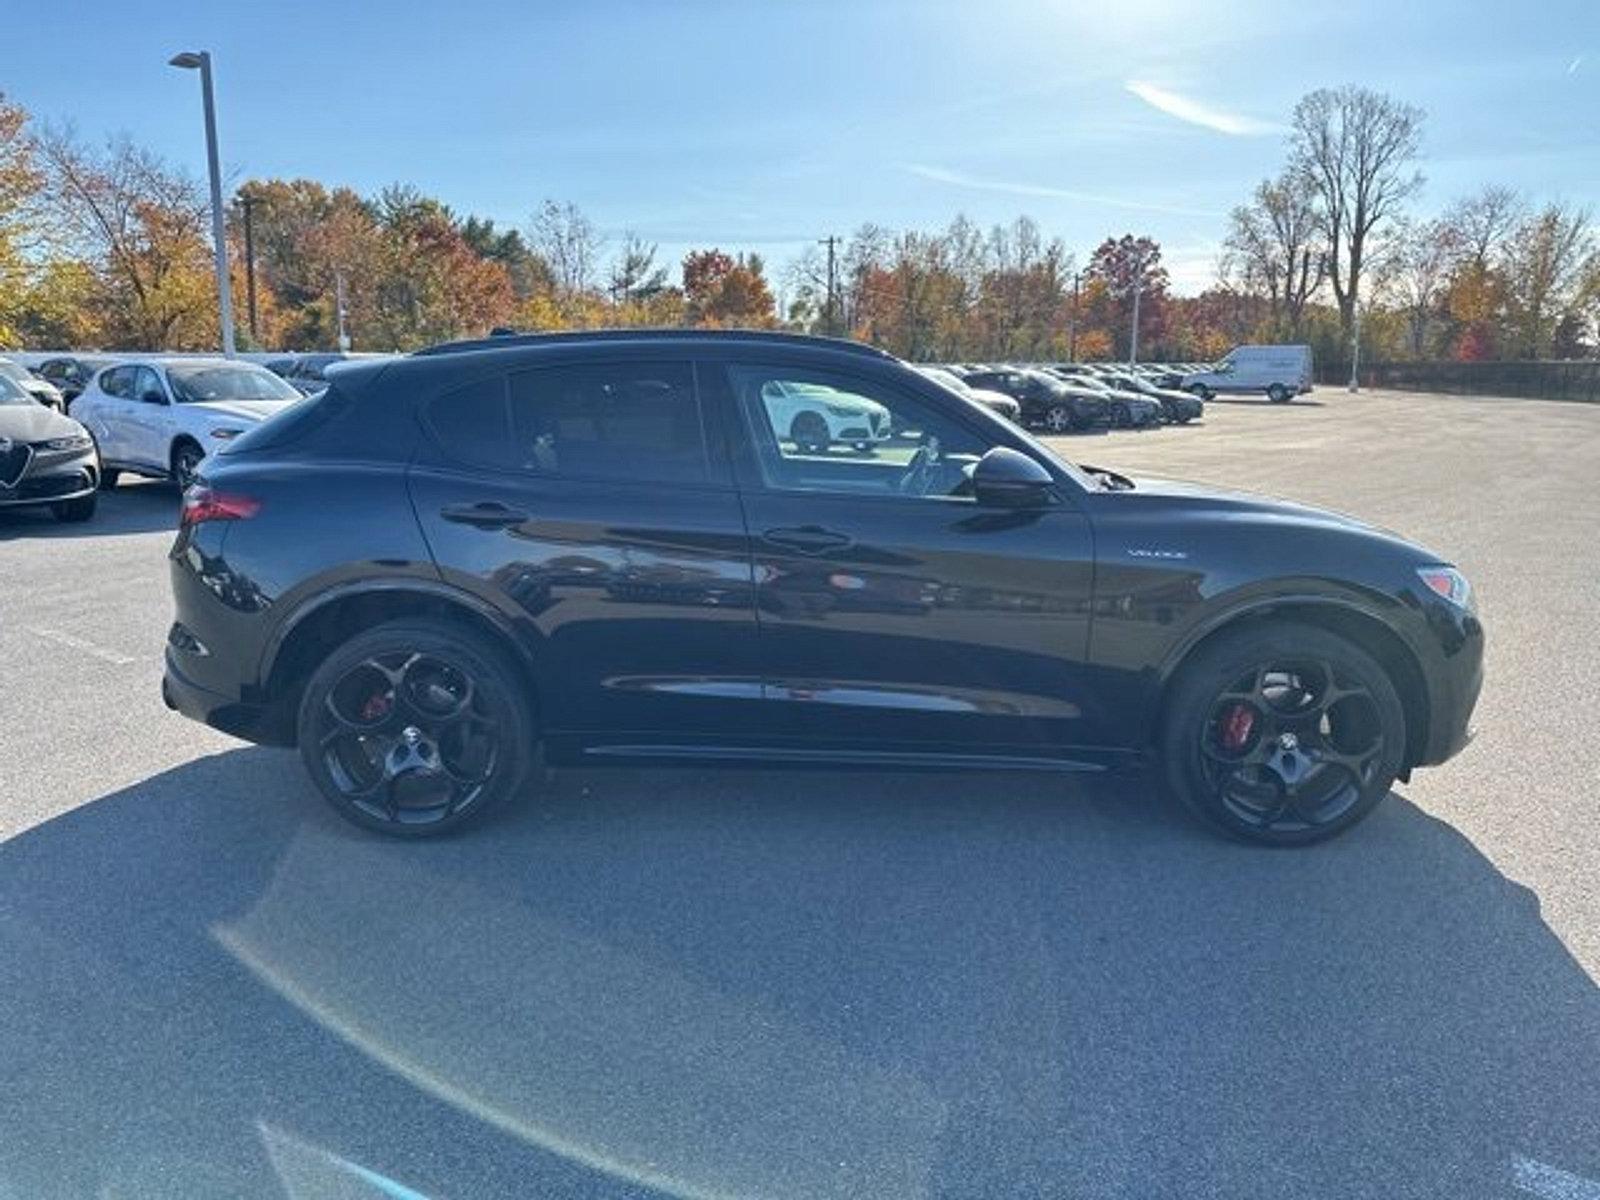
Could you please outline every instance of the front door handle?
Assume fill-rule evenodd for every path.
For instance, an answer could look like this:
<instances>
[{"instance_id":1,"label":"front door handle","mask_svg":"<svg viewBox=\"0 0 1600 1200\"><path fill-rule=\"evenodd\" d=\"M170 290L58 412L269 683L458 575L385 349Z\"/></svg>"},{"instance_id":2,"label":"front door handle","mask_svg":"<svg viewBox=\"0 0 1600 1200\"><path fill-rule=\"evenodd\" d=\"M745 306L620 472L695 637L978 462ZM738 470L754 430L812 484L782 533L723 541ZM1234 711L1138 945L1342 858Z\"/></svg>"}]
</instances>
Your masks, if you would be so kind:
<instances>
[{"instance_id":1,"label":"front door handle","mask_svg":"<svg viewBox=\"0 0 1600 1200\"><path fill-rule=\"evenodd\" d=\"M819 554L843 549L853 545L853 540L849 535L815 525L769 529L762 535L764 541L801 554Z\"/></svg>"},{"instance_id":2,"label":"front door handle","mask_svg":"<svg viewBox=\"0 0 1600 1200\"><path fill-rule=\"evenodd\" d=\"M471 504L448 505L440 510L440 515L444 520L485 529L504 528L527 521L529 517L527 513L507 506L498 502L480 502Z\"/></svg>"}]
</instances>

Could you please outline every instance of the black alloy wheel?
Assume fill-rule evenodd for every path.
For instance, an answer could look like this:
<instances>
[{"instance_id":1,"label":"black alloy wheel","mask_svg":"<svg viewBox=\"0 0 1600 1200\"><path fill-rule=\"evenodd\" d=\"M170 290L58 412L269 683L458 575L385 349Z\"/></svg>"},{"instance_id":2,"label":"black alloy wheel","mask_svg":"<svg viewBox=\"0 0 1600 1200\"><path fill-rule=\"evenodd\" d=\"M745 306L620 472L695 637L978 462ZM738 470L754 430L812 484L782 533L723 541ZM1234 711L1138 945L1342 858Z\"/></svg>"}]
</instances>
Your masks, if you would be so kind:
<instances>
[{"instance_id":1,"label":"black alloy wheel","mask_svg":"<svg viewBox=\"0 0 1600 1200\"><path fill-rule=\"evenodd\" d=\"M182 441L174 448L172 456L172 476L180 490L185 490L195 482L205 454L198 445L190 441Z\"/></svg>"},{"instance_id":2,"label":"black alloy wheel","mask_svg":"<svg viewBox=\"0 0 1600 1200\"><path fill-rule=\"evenodd\" d=\"M531 760L532 728L530 705L503 652L467 631L442 622L393 622L356 636L334 653L312 677L301 700L298 732L302 760L323 794L343 816L363 826L399 836L425 836L451 829L481 814L515 790Z\"/></svg>"},{"instance_id":3,"label":"black alloy wheel","mask_svg":"<svg viewBox=\"0 0 1600 1200\"><path fill-rule=\"evenodd\" d=\"M1063 403L1053 403L1045 411L1043 415L1043 423L1047 431L1052 434L1063 434L1077 427L1077 422L1069 406Z\"/></svg>"},{"instance_id":4,"label":"black alloy wheel","mask_svg":"<svg viewBox=\"0 0 1600 1200\"><path fill-rule=\"evenodd\" d=\"M826 421L820 414L813 412L801 412L794 417L791 426L791 438L800 452L810 454L821 454L826 452L831 444L832 438Z\"/></svg>"},{"instance_id":5,"label":"black alloy wheel","mask_svg":"<svg viewBox=\"0 0 1600 1200\"><path fill-rule=\"evenodd\" d=\"M1246 631L1206 648L1181 678L1172 697L1164 747L1174 790L1200 815L1238 837L1277 844L1300 844L1331 836L1359 820L1388 792L1404 755L1405 720L1398 696L1385 671L1359 647L1322 630L1284 624Z\"/></svg>"}]
</instances>

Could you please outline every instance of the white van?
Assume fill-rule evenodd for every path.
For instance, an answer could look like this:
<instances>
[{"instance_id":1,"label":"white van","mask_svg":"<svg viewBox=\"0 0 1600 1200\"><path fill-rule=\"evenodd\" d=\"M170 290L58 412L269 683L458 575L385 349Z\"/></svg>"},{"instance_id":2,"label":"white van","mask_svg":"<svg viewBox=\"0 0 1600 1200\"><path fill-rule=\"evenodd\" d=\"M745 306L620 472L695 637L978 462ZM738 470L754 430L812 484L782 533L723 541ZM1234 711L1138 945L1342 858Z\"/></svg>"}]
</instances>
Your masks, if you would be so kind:
<instances>
[{"instance_id":1,"label":"white van","mask_svg":"<svg viewBox=\"0 0 1600 1200\"><path fill-rule=\"evenodd\" d=\"M1205 399L1216 393L1263 393L1274 403L1287 403L1294 395L1310 393L1313 381L1311 348L1307 345L1246 345L1235 348L1212 370L1183 375L1180 384L1182 388Z\"/></svg>"}]
</instances>

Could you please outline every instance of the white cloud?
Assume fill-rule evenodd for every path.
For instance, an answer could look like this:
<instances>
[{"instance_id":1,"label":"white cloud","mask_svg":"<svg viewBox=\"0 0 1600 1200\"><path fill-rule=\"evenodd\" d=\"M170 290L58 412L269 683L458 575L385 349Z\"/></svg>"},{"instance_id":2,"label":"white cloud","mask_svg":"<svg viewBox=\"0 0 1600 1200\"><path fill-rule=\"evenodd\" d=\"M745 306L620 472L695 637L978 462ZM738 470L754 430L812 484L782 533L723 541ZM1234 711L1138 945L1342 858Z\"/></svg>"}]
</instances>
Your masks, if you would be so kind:
<instances>
[{"instance_id":1,"label":"white cloud","mask_svg":"<svg viewBox=\"0 0 1600 1200\"><path fill-rule=\"evenodd\" d=\"M911 163L903 165L903 169L922 178L972 190L989 191L1019 196L1061 199L1108 207L1185 216L1214 217L1222 215L1215 211L1085 192L1045 185L986 179L935 166Z\"/></svg>"},{"instance_id":2,"label":"white cloud","mask_svg":"<svg viewBox=\"0 0 1600 1200\"><path fill-rule=\"evenodd\" d=\"M1249 117L1212 108L1192 99L1143 81L1131 80L1125 84L1126 90L1158 110L1182 121L1233 136L1246 136L1283 132L1283 126Z\"/></svg>"}]
</instances>

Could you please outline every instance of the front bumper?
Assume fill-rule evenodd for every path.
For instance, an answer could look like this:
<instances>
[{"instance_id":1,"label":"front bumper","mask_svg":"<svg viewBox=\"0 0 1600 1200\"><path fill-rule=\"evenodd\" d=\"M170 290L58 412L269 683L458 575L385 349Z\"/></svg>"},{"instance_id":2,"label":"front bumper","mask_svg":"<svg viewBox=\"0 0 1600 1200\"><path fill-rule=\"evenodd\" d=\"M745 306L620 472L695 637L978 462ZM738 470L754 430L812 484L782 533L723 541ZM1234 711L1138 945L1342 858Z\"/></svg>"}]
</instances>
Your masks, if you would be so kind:
<instances>
[{"instance_id":1,"label":"front bumper","mask_svg":"<svg viewBox=\"0 0 1600 1200\"><path fill-rule=\"evenodd\" d=\"M13 480L0 474L0 507L16 507L49 504L76 499L92 494L99 485L99 468L93 452L50 452L34 448L26 464Z\"/></svg>"},{"instance_id":2,"label":"front bumper","mask_svg":"<svg viewBox=\"0 0 1600 1200\"><path fill-rule=\"evenodd\" d=\"M1426 738L1417 751L1415 766L1427 766L1442 763L1461 751L1472 740L1471 718L1483 685L1484 631L1477 615L1440 605L1430 605L1426 621L1443 654L1425 667L1429 709Z\"/></svg>"}]
</instances>

